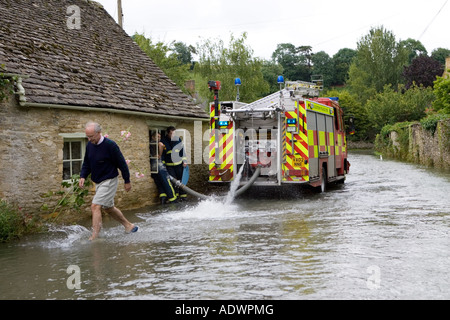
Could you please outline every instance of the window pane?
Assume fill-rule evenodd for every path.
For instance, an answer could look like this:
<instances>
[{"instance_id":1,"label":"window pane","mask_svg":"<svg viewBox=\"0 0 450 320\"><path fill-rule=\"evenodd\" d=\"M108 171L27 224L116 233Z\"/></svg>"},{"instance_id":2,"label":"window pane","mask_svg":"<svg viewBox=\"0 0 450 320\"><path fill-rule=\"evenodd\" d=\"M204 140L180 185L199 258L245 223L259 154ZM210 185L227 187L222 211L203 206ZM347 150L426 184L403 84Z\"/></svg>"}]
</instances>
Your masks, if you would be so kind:
<instances>
[{"instance_id":1,"label":"window pane","mask_svg":"<svg viewBox=\"0 0 450 320\"><path fill-rule=\"evenodd\" d=\"M63 155L63 160L69 160L70 158L70 142L64 142Z\"/></svg>"},{"instance_id":2,"label":"window pane","mask_svg":"<svg viewBox=\"0 0 450 320\"><path fill-rule=\"evenodd\" d=\"M73 142L71 142L72 152L72 159L80 159L82 158L81 153L82 155L81 148L81 142L77 141Z\"/></svg>"},{"instance_id":3,"label":"window pane","mask_svg":"<svg viewBox=\"0 0 450 320\"><path fill-rule=\"evenodd\" d=\"M68 162L63 162L63 180L69 180L71 178L70 167L70 162L66 161Z\"/></svg>"},{"instance_id":4,"label":"window pane","mask_svg":"<svg viewBox=\"0 0 450 320\"><path fill-rule=\"evenodd\" d=\"M82 161L73 161L72 164L72 173L73 175L78 174L80 174L81 173Z\"/></svg>"}]
</instances>

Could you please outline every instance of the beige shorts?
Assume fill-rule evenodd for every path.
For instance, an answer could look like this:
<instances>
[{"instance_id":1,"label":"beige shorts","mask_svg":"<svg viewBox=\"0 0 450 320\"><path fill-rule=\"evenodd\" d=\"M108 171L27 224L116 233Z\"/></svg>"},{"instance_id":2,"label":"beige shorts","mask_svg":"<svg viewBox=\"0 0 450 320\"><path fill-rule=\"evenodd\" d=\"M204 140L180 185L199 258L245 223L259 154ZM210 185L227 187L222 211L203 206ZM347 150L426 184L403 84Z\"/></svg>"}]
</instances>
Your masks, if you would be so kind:
<instances>
[{"instance_id":1,"label":"beige shorts","mask_svg":"<svg viewBox=\"0 0 450 320\"><path fill-rule=\"evenodd\" d=\"M114 200L116 193L118 185L118 177L112 179L106 180L96 185L96 193L93 199L92 203L99 205L106 209L114 207Z\"/></svg>"}]
</instances>

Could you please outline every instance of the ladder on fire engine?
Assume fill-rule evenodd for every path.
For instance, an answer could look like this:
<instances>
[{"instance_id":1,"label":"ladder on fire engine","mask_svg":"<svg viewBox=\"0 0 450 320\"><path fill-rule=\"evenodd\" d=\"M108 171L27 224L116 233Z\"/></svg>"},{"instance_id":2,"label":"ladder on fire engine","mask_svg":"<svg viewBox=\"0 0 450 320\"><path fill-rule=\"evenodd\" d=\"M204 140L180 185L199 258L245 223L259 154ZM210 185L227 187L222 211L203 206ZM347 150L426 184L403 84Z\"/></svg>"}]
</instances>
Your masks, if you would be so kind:
<instances>
[{"instance_id":1,"label":"ladder on fire engine","mask_svg":"<svg viewBox=\"0 0 450 320\"><path fill-rule=\"evenodd\" d=\"M321 85L315 82L295 81L287 81L285 84L285 88L281 90L282 96L286 98L290 97L319 97L320 92L323 88ZM257 110L261 108L272 108L278 106L280 101L280 91L278 91L261 99L246 105L243 108L251 110Z\"/></svg>"}]
</instances>

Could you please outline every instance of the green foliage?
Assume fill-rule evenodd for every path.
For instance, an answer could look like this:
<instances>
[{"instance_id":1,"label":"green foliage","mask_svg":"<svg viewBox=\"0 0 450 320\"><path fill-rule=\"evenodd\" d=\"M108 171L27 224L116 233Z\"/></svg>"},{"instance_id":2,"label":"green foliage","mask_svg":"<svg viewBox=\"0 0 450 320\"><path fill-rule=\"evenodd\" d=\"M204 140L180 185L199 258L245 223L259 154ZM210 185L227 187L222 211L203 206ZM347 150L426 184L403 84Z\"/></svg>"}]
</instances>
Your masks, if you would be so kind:
<instances>
[{"instance_id":1,"label":"green foliage","mask_svg":"<svg viewBox=\"0 0 450 320\"><path fill-rule=\"evenodd\" d=\"M405 91L403 85L399 85L395 91L391 85L386 85L383 92L376 94L372 99L367 102L366 107L367 114L372 127L379 131L387 124L393 125L397 122L413 121L417 121L425 116L425 110L430 107L434 97L434 95L431 88L426 88L414 86L410 89Z\"/></svg>"},{"instance_id":2,"label":"green foliage","mask_svg":"<svg viewBox=\"0 0 450 320\"><path fill-rule=\"evenodd\" d=\"M89 176L86 180L85 179L84 188L80 188L79 185L80 175L73 175L69 181L63 181L61 184L62 190L56 191L49 191L41 196L44 198L49 198L53 202L56 198L56 203L48 204L46 203L41 206L41 210L48 213L42 217L46 220L56 220L60 216L63 211L72 210L80 211L81 207L85 204L85 196L88 195L90 186L92 186L92 182Z\"/></svg>"},{"instance_id":3,"label":"green foliage","mask_svg":"<svg viewBox=\"0 0 450 320\"><path fill-rule=\"evenodd\" d=\"M267 92L267 94L271 94L276 92L280 90L280 87L277 81L278 76L283 74L285 72L284 71L283 67L279 64L275 62L271 61L263 61L262 68L261 70L263 74L264 79L269 85L269 92Z\"/></svg>"},{"instance_id":4,"label":"green foliage","mask_svg":"<svg viewBox=\"0 0 450 320\"><path fill-rule=\"evenodd\" d=\"M240 38L235 38L232 34L228 47L225 47L223 40L214 41L209 39L198 45L197 50L199 57L199 62L195 65L194 72L200 75L204 79L221 81L222 85L220 93L220 100L224 101L229 100L235 100L236 96L236 88L234 85L234 79L238 77L241 78L242 84L240 88L240 100L244 102L252 102L262 97L269 92L269 85L264 79L262 71L263 61L253 57L253 50L246 44L247 34L243 33ZM210 93L206 82L198 86L201 96L208 97L211 102L214 96Z\"/></svg>"},{"instance_id":5,"label":"green foliage","mask_svg":"<svg viewBox=\"0 0 450 320\"><path fill-rule=\"evenodd\" d=\"M0 103L7 99L8 95L14 93L13 87L12 85L15 80L16 80L15 77L7 77L3 74L5 73L0 72ZM0 69L4 69L5 65L4 64L0 64Z\"/></svg>"},{"instance_id":6,"label":"green foliage","mask_svg":"<svg viewBox=\"0 0 450 320\"><path fill-rule=\"evenodd\" d=\"M42 226L39 221L38 218L26 213L20 208L14 206L1 199L0 200L0 242L8 242L14 239L20 238L22 235L30 233L42 231Z\"/></svg>"},{"instance_id":7,"label":"green foliage","mask_svg":"<svg viewBox=\"0 0 450 320\"><path fill-rule=\"evenodd\" d=\"M400 123L396 123L392 125L385 125L380 131L375 140L375 147L377 151L388 156L401 158L404 159L408 158L409 146L410 128L413 122L402 122ZM391 138L391 133L394 132L397 134L395 144Z\"/></svg>"},{"instance_id":8,"label":"green foliage","mask_svg":"<svg viewBox=\"0 0 450 320\"><path fill-rule=\"evenodd\" d=\"M371 75L365 71L357 67L356 63L352 63L349 69L349 78L347 83L350 92L356 95L363 105L365 105L367 101L377 93L375 86L371 82Z\"/></svg>"},{"instance_id":9,"label":"green foliage","mask_svg":"<svg viewBox=\"0 0 450 320\"><path fill-rule=\"evenodd\" d=\"M349 80L351 87L356 83L361 82L368 88L374 88L377 92L381 92L385 85L389 84L395 87L401 82L401 75L403 70L403 66L407 64L408 60L408 53L406 49L396 41L395 34L381 27L371 29L370 32L359 41L357 47L358 47L357 54L353 62L355 71L351 72Z\"/></svg>"},{"instance_id":10,"label":"green foliage","mask_svg":"<svg viewBox=\"0 0 450 320\"><path fill-rule=\"evenodd\" d=\"M422 119L421 120L420 122L423 128L428 131L433 135L435 134L437 127L438 122L443 120L450 119L450 114L433 113Z\"/></svg>"},{"instance_id":11,"label":"green foliage","mask_svg":"<svg viewBox=\"0 0 450 320\"><path fill-rule=\"evenodd\" d=\"M193 59L192 54L196 52L195 48L193 46L189 46L182 42L173 42L172 45L173 50L176 55L177 59L184 65L191 65Z\"/></svg>"},{"instance_id":12,"label":"green foliage","mask_svg":"<svg viewBox=\"0 0 450 320\"><path fill-rule=\"evenodd\" d=\"M334 65L331 57L324 51L319 51L321 52L316 53L312 56L313 70L313 74L322 76L324 82L324 86L330 87L334 80Z\"/></svg>"},{"instance_id":13,"label":"green foliage","mask_svg":"<svg viewBox=\"0 0 450 320\"><path fill-rule=\"evenodd\" d=\"M409 38L406 40L400 41L400 46L404 47L406 50L408 54L408 65L410 65L414 59L422 55L426 55L428 54L426 49L422 43L420 41Z\"/></svg>"},{"instance_id":14,"label":"green foliage","mask_svg":"<svg viewBox=\"0 0 450 320\"><path fill-rule=\"evenodd\" d=\"M331 85L343 85L347 82L349 70L353 60L357 53L354 49L344 48L338 51L332 58L334 74L333 79ZM327 86L329 84L324 84Z\"/></svg>"},{"instance_id":15,"label":"green foliage","mask_svg":"<svg viewBox=\"0 0 450 320\"><path fill-rule=\"evenodd\" d=\"M279 64L284 68L284 76L286 80L296 81L299 80L306 81L310 81L312 73L312 46L301 46L297 47L290 43L283 43L278 45L276 49L272 55L272 59Z\"/></svg>"},{"instance_id":16,"label":"green foliage","mask_svg":"<svg viewBox=\"0 0 450 320\"><path fill-rule=\"evenodd\" d=\"M151 38L147 38L142 34L135 33L132 38L139 46L152 60L159 68L161 68L170 79L175 82L178 87L185 92L187 91L185 88L185 83L189 78L189 74L190 64L182 64L186 58L186 55L174 52L170 46L161 42L153 43ZM178 43L174 43L174 50L183 50L182 46Z\"/></svg>"},{"instance_id":17,"label":"green foliage","mask_svg":"<svg viewBox=\"0 0 450 320\"><path fill-rule=\"evenodd\" d=\"M440 62L443 67L445 66L446 57L449 57L450 55L450 49L442 48L438 48L434 50L433 51L431 55L432 58Z\"/></svg>"},{"instance_id":18,"label":"green foliage","mask_svg":"<svg viewBox=\"0 0 450 320\"><path fill-rule=\"evenodd\" d=\"M11 206L3 200L0 199L0 242L6 242L12 239L20 236L22 232L22 220L18 213L16 209Z\"/></svg>"},{"instance_id":19,"label":"green foliage","mask_svg":"<svg viewBox=\"0 0 450 320\"><path fill-rule=\"evenodd\" d=\"M354 120L356 132L354 136L349 137L349 139L356 140L367 140L368 135L370 130L370 123L369 123L366 110L361 102L358 98L358 96L349 92L349 91L345 89L343 90L330 90L324 94L328 97L338 97L340 106L344 109L344 119L347 124L348 122L348 118L352 116Z\"/></svg>"},{"instance_id":20,"label":"green foliage","mask_svg":"<svg viewBox=\"0 0 450 320\"><path fill-rule=\"evenodd\" d=\"M433 109L437 111L442 111L440 112L450 114L450 77L445 78L441 77L437 77L437 79L434 83L434 92L436 99L433 103Z\"/></svg>"}]
</instances>

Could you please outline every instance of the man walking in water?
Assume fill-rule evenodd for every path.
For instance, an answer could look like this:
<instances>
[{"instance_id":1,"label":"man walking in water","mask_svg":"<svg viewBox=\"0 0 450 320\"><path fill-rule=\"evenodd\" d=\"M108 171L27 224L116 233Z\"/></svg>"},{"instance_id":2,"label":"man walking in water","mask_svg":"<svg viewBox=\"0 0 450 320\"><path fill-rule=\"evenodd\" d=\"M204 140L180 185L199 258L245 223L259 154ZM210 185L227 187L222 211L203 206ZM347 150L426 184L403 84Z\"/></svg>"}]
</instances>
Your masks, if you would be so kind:
<instances>
[{"instance_id":1,"label":"man walking in water","mask_svg":"<svg viewBox=\"0 0 450 320\"><path fill-rule=\"evenodd\" d=\"M85 180L91 173L91 180L96 183L96 193L91 204L93 231L90 241L98 238L102 223L102 215L101 210L102 208L112 217L123 225L127 233L136 232L139 228L128 221L120 210L114 206L114 199L118 185L118 168L121 172L125 183L125 189L127 192L131 190L130 175L128 167L124 158L117 144L113 141L104 137L101 133L101 127L98 123L90 122L86 125L85 132L89 142L86 147L85 157L80 175L79 186L83 189Z\"/></svg>"}]
</instances>

